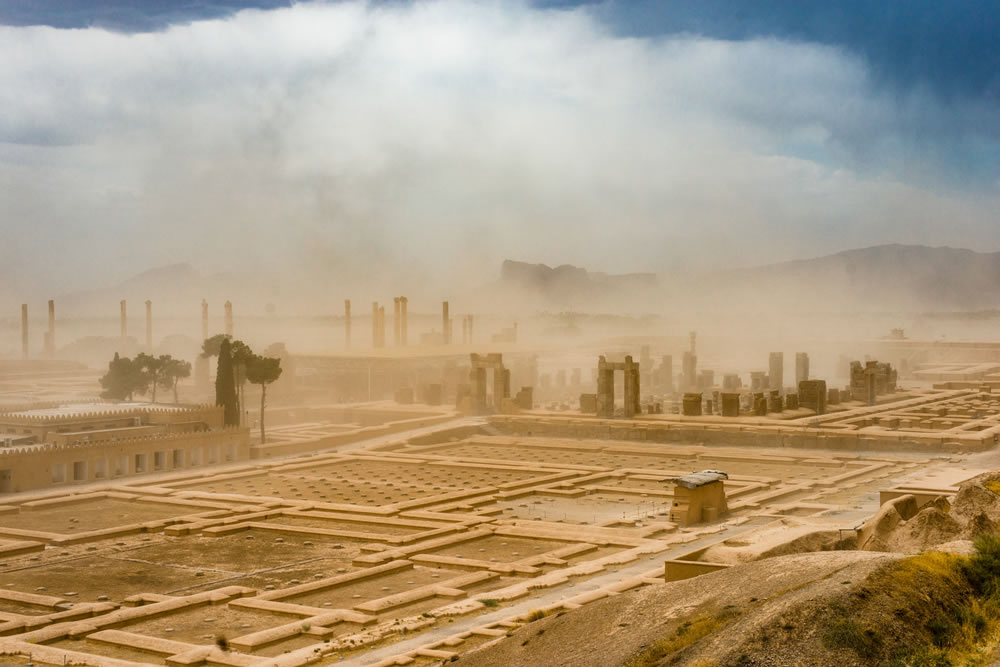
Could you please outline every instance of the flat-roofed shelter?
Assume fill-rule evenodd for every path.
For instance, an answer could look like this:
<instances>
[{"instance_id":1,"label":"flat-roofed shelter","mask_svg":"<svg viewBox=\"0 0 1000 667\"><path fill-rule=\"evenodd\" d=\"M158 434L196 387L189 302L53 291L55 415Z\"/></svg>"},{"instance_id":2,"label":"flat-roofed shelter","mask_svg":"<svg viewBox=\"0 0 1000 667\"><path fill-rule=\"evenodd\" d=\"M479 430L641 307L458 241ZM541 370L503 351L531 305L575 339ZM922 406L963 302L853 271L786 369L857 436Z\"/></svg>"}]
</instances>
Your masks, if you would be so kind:
<instances>
[{"instance_id":1,"label":"flat-roofed shelter","mask_svg":"<svg viewBox=\"0 0 1000 667\"><path fill-rule=\"evenodd\" d=\"M704 470L672 479L674 486L674 496L670 512L670 520L681 527L703 522L716 520L728 513L723 480L729 479L727 473L716 470Z\"/></svg>"}]
</instances>

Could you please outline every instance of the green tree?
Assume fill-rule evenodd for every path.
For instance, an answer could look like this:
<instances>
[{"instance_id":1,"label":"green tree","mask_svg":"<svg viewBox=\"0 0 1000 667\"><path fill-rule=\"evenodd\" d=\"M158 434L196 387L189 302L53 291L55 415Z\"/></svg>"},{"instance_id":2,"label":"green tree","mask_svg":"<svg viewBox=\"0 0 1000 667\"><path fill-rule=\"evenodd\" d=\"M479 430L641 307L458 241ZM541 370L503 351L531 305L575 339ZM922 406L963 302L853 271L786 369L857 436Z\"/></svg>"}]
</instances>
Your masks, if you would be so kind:
<instances>
[{"instance_id":1,"label":"green tree","mask_svg":"<svg viewBox=\"0 0 1000 667\"><path fill-rule=\"evenodd\" d=\"M180 379L186 378L191 375L191 363L183 360L171 358L171 355L164 355L160 358L165 361L160 381L163 388L173 390L174 403L178 403L178 395L177 386Z\"/></svg>"},{"instance_id":2,"label":"green tree","mask_svg":"<svg viewBox=\"0 0 1000 667\"><path fill-rule=\"evenodd\" d=\"M261 385L260 432L260 443L265 443L265 420L266 390L268 385L278 379L282 372L279 358L253 355L248 361L246 370L248 382Z\"/></svg>"},{"instance_id":3,"label":"green tree","mask_svg":"<svg viewBox=\"0 0 1000 667\"><path fill-rule=\"evenodd\" d=\"M102 398L118 400L132 400L134 392L145 393L148 386L148 379L140 367L132 360L127 357L122 358L116 352L113 360L109 363L108 372L100 379L100 383L104 390L101 394Z\"/></svg>"},{"instance_id":4,"label":"green tree","mask_svg":"<svg viewBox=\"0 0 1000 667\"><path fill-rule=\"evenodd\" d=\"M157 387L162 384L163 373L166 363L171 358L168 354L157 357L144 353L140 353L136 355L133 363L146 375L146 387L151 388L151 402L156 403Z\"/></svg>"},{"instance_id":5,"label":"green tree","mask_svg":"<svg viewBox=\"0 0 1000 667\"><path fill-rule=\"evenodd\" d=\"M218 334L203 340L201 356L204 358L219 357L221 346L223 340L231 339L231 337L226 334Z\"/></svg>"},{"instance_id":6,"label":"green tree","mask_svg":"<svg viewBox=\"0 0 1000 667\"><path fill-rule=\"evenodd\" d=\"M231 345L229 339L225 337L220 346L216 378L216 405L224 407L224 425L229 426L239 426L239 411L235 388L233 364L231 353Z\"/></svg>"},{"instance_id":7,"label":"green tree","mask_svg":"<svg viewBox=\"0 0 1000 667\"><path fill-rule=\"evenodd\" d=\"M233 362L234 378L235 385L237 389L237 396L238 412L240 416L240 424L242 425L245 408L244 395L244 388L247 381L246 373L248 360L254 356L252 349L242 341L237 339L231 341L231 353Z\"/></svg>"}]
</instances>

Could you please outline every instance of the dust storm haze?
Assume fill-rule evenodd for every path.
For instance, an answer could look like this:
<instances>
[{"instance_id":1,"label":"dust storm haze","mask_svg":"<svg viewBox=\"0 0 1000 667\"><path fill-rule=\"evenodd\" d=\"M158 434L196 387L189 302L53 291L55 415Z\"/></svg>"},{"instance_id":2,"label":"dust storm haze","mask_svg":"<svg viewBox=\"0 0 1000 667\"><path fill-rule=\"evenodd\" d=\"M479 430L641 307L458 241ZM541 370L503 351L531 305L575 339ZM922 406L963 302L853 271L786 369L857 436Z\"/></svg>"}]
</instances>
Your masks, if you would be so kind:
<instances>
[{"instance_id":1,"label":"dust storm haze","mask_svg":"<svg viewBox=\"0 0 1000 667\"><path fill-rule=\"evenodd\" d=\"M989 494L1000 430L1000 149L1000 12L971 2L874 4L849 0L820 4L653 0L159 1L13 0L0 6L0 508L0 555L14 564L0 563L1 655L85 664L306 664L315 659L367 666L462 655L463 664L512 664L504 638L540 618L616 595L796 551L835 551L860 569L872 551L908 555L1000 524L1000 502L970 508L969 494ZM621 664L646 637L637 629L566 664ZM521 665L558 663L543 641L534 640ZM108 576L66 578L62 557ZM457 625L444 643L423 632L443 618ZM63 613L95 624L63 631ZM220 609L205 620L192 611L209 600ZM731 664L705 648L698 664ZM149 606L114 618L138 595ZM569 590L577 576L594 595Z\"/></svg>"}]
</instances>

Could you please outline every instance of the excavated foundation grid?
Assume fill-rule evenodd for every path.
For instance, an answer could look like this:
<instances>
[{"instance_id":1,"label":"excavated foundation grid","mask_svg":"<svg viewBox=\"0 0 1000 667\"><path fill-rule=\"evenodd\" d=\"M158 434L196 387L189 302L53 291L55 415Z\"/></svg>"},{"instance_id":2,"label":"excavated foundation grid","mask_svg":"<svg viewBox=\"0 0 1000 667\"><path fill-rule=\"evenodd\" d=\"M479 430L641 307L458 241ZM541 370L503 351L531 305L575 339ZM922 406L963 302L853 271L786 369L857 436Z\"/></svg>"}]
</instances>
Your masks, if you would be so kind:
<instances>
[{"instance_id":1,"label":"excavated foundation grid","mask_svg":"<svg viewBox=\"0 0 1000 667\"><path fill-rule=\"evenodd\" d=\"M462 440L425 444L397 443L382 449L242 465L212 474L187 472L101 487L76 494L50 494L0 507L0 650L6 656L30 656L34 664L153 665L297 665L316 660L330 664L416 637L427 629L483 616L492 620L384 659L381 664L412 664L447 658L505 633L518 618L493 619L496 609L542 594L565 592L558 601L539 605L543 613L563 609L662 580L662 567L615 578L616 572L731 526L792 516L833 517L927 461L912 458L776 453L734 448L586 440L476 435ZM725 470L730 516L718 523L681 529L668 521L673 477L706 467ZM601 576L599 589L577 594L575 584Z\"/></svg>"}]
</instances>

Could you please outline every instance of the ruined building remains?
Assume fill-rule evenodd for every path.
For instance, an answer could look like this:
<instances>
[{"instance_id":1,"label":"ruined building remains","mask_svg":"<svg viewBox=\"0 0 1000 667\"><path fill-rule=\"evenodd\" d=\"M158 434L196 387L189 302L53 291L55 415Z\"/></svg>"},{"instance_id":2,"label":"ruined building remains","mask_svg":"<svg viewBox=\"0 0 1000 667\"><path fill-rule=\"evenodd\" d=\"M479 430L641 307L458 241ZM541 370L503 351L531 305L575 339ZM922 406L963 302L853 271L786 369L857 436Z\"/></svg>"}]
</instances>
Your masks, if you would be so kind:
<instances>
[{"instance_id":1,"label":"ruined building remains","mask_svg":"<svg viewBox=\"0 0 1000 667\"><path fill-rule=\"evenodd\" d=\"M613 418L615 413L614 371L621 370L624 374L624 416L631 419L637 414L642 414L639 402L640 392L639 364L634 362L631 356L626 356L624 362L617 363L609 362L603 355L599 357L597 377L597 417Z\"/></svg>"}]
</instances>

